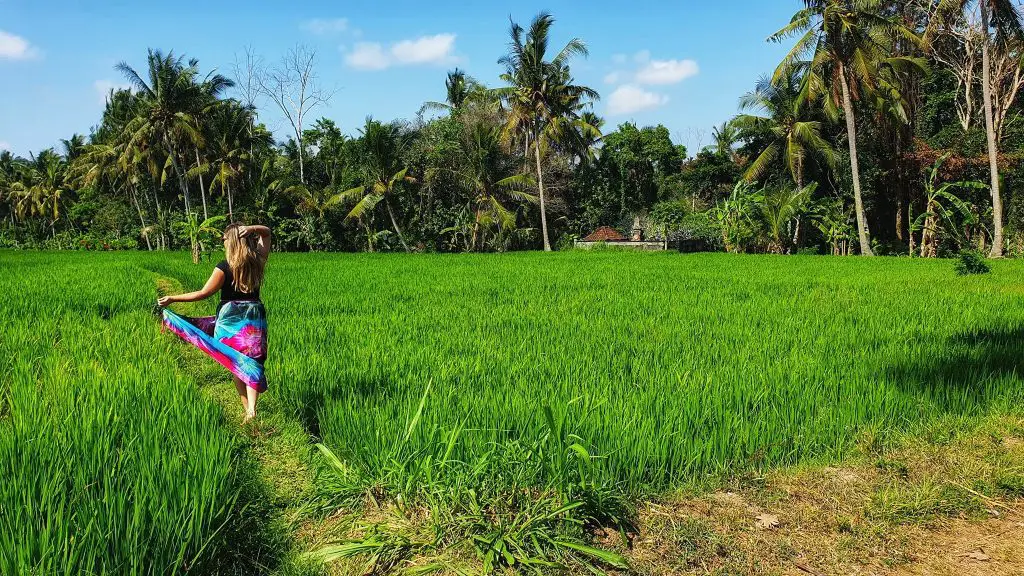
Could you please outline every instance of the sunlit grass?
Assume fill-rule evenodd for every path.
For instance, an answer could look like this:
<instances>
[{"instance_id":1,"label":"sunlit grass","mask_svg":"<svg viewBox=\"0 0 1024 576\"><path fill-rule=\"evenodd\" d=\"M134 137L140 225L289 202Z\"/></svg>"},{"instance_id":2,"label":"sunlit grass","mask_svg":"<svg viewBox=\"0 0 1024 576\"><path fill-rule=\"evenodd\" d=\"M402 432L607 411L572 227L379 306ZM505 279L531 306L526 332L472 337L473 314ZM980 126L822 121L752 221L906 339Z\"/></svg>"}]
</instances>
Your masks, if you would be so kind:
<instances>
[{"instance_id":1,"label":"sunlit grass","mask_svg":"<svg viewBox=\"0 0 1024 576\"><path fill-rule=\"evenodd\" d=\"M1019 409L1024 391L1015 369L1024 349L1021 263L997 261L990 276L958 277L949 261L617 253L448 256L274 254L263 293L269 312L269 391L341 462L324 468L319 490L351 504L368 495L429 508L439 525L473 536L485 559L508 532L544 534L576 546L586 524L624 521L631 499L744 469L843 457L865 431L882 439L889 431L907 431L943 416ZM0 350L6 359L0 416L0 464L11 472L35 458L40 478L0 487L0 538L24 538L8 511L23 497L48 504L22 517L30 524L58 507L82 507L36 545L39 551L78 550L91 568L102 558L120 558L144 539L141 556L180 568L214 535L231 502L230 442L219 432L216 415L196 401L194 391L175 371L176 340L159 336L147 312L154 296L153 273L177 279L187 288L201 286L212 266L193 266L183 254L71 255L4 253L0 265L17 273L0 278ZM71 533L108 535L116 530L150 530L111 550L85 549ZM38 552L9 560L11 566L43 565ZM200 510L184 530L174 518L184 510ZM112 496L97 505L97 485ZM184 554L166 547L188 541ZM135 490L154 500L123 497ZM182 475L199 483L185 490ZM565 505L578 506L544 520Z\"/></svg>"}]
</instances>

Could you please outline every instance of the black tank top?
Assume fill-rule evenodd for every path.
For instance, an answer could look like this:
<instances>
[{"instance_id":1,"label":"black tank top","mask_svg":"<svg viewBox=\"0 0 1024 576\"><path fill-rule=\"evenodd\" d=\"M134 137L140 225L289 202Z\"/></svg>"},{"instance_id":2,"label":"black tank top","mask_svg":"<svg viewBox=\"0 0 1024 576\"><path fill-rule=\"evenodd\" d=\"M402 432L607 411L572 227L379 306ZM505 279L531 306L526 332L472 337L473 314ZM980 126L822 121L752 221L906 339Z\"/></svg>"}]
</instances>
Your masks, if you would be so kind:
<instances>
[{"instance_id":1,"label":"black tank top","mask_svg":"<svg viewBox=\"0 0 1024 576\"><path fill-rule=\"evenodd\" d=\"M232 271L229 264L225 261L222 261L215 266L222 271L225 277L220 294L220 304L231 301L260 301L260 296L259 289L251 293L242 292L238 290L235 284Z\"/></svg>"}]
</instances>

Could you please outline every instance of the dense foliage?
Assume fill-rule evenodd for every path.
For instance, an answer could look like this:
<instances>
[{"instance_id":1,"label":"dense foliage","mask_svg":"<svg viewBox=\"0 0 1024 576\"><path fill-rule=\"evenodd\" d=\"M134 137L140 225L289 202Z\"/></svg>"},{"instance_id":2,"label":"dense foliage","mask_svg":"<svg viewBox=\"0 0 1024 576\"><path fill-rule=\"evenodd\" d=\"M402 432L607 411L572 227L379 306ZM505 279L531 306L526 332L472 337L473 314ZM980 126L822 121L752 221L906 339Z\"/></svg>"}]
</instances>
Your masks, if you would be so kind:
<instances>
[{"instance_id":1,"label":"dense foliage","mask_svg":"<svg viewBox=\"0 0 1024 576\"><path fill-rule=\"evenodd\" d=\"M769 39L794 46L783 62L740 99L737 118L713 129L714 144L688 155L663 126L641 127L626 122L610 130L593 110L598 93L574 82L572 60L587 54L585 43L575 39L557 51L547 41L554 19L542 13L526 28L513 24L500 87L489 88L457 69L447 74L445 102L427 102L414 120L372 120L346 131L326 117L310 123L307 116L332 95L317 88L312 54L291 52L277 69L236 65L235 80L201 70L198 62L173 53L150 51L145 69L117 66L132 88L111 92L102 118L89 136L73 135L58 151L47 149L23 159L0 154L0 246L76 249L207 249L217 216L272 225L279 249L366 251L500 251L571 245L572 240L608 224L626 233L639 223L649 236L681 241L683 247L740 251L953 255L966 248L1017 254L1024 246L1024 207L1019 89L1024 85L1021 30L1018 11L1008 2L805 0L791 22ZM300 88L309 100L299 116L282 105L293 131L275 139L260 122L260 107L274 107ZM947 181L969 184L944 189Z\"/></svg>"}]
</instances>

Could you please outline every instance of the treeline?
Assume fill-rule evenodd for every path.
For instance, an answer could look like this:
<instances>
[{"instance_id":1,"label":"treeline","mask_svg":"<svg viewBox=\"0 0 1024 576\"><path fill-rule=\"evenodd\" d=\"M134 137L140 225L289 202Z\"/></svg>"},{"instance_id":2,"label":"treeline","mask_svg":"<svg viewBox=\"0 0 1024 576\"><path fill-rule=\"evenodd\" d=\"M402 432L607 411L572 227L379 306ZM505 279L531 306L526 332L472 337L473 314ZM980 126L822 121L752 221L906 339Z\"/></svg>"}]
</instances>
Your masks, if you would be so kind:
<instances>
[{"instance_id":1,"label":"treeline","mask_svg":"<svg viewBox=\"0 0 1024 576\"><path fill-rule=\"evenodd\" d=\"M217 228L230 219L272 225L278 248L292 250L403 251L497 251L567 247L601 225L628 231L638 223L649 237L677 240L683 247L743 252L942 255L970 247L997 255L1022 252L1024 135L1018 92L1024 81L1024 44L1019 13L1011 2L806 0L789 24L768 39L793 45L783 62L739 100L740 114L712 131L712 143L690 156L664 126L641 127L628 123L610 129L594 111L597 92L574 81L572 60L588 55L583 41L573 40L556 52L548 45L552 16L541 13L527 28L512 24L500 87L487 87L459 70L447 74L445 102L427 102L415 119L386 122L371 118L349 135L327 117L308 122L333 95L317 83L315 54L298 47L272 66L249 53L234 66L233 78L202 72L196 60L151 50L144 70L118 65L132 89L111 91L101 120L88 137L73 135L60 148L21 158L0 154L0 247L202 249L217 244ZM277 109L291 130L277 141L260 120L260 108Z\"/></svg>"}]
</instances>

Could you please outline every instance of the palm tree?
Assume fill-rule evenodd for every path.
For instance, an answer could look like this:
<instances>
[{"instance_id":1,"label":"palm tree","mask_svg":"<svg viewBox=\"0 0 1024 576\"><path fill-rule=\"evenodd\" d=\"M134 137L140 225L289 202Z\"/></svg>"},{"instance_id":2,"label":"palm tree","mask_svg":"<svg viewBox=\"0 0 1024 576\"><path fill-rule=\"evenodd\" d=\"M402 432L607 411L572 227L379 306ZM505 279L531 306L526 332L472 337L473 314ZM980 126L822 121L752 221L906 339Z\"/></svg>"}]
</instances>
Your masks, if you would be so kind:
<instances>
[{"instance_id":1,"label":"palm tree","mask_svg":"<svg viewBox=\"0 0 1024 576\"><path fill-rule=\"evenodd\" d=\"M77 157L83 153L86 145L84 136L76 133L69 139L61 139L62 146L64 149L64 154L65 160L69 163L73 162Z\"/></svg>"},{"instance_id":2,"label":"palm tree","mask_svg":"<svg viewBox=\"0 0 1024 576\"><path fill-rule=\"evenodd\" d=\"M408 168L402 166L403 160L402 155L406 145L406 138L396 124L385 124L367 117L365 126L361 131L362 137L360 143L364 163L363 170L363 185L341 192L339 198L345 200L354 200L357 202L345 219L360 219L374 210L379 203L383 202L398 238L406 252L411 252L400 229L390 201L399 191L403 183L415 181L408 174Z\"/></svg>"},{"instance_id":3,"label":"palm tree","mask_svg":"<svg viewBox=\"0 0 1024 576\"><path fill-rule=\"evenodd\" d=\"M190 211L189 194L186 176L179 163L179 154L189 142L195 142L200 139L196 115L203 111L227 89L234 85L232 81L218 74L208 75L203 81L198 81L198 61L190 60L186 65L181 57L175 57L172 51L165 55L157 50L149 50L147 60L147 80L125 62L119 63L116 67L132 85L138 99L138 115L126 126L133 148L162 146L166 155L166 161L170 163L177 177L184 199L186 211Z\"/></svg>"},{"instance_id":4,"label":"palm tree","mask_svg":"<svg viewBox=\"0 0 1024 576\"><path fill-rule=\"evenodd\" d=\"M799 219L818 184L815 182L804 188L789 189L785 188L764 195L763 202L760 206L763 220L767 226L768 237L767 251L776 254L784 253L786 243L793 225L799 226Z\"/></svg>"},{"instance_id":5,"label":"palm tree","mask_svg":"<svg viewBox=\"0 0 1024 576\"><path fill-rule=\"evenodd\" d=\"M93 143L85 146L69 167L69 179L78 187L96 186L106 181L113 190L126 190L140 220L141 231L148 228L138 196L138 178L135 165L122 163L127 157L121 153L120 144ZM153 250L149 235L144 235L148 250Z\"/></svg>"},{"instance_id":6,"label":"palm tree","mask_svg":"<svg viewBox=\"0 0 1024 576\"><path fill-rule=\"evenodd\" d=\"M50 225L51 231L55 237L55 226L60 217L61 200L68 189L65 179L67 165L63 158L51 149L45 149L32 159L32 165L30 181L31 185L28 191L34 205L36 214L50 218Z\"/></svg>"},{"instance_id":7,"label":"palm tree","mask_svg":"<svg viewBox=\"0 0 1024 576\"><path fill-rule=\"evenodd\" d=\"M717 154L730 159L734 162L737 160L735 146L740 137L740 131L734 122L724 122L719 126L712 128L712 137L715 143L715 150Z\"/></svg>"},{"instance_id":8,"label":"palm tree","mask_svg":"<svg viewBox=\"0 0 1024 576\"><path fill-rule=\"evenodd\" d=\"M804 0L805 7L794 15L789 25L768 38L775 43L797 34L800 38L774 72L773 82L777 83L799 66L805 67L803 97L810 99L826 96L826 110L833 111L840 105L845 119L852 174L861 255L873 255L862 197L856 138L856 126L853 103L864 92L871 92L876 88L881 62L891 67L908 63L910 59L888 57L887 40L898 35L916 41L914 33L902 25L879 14L880 0Z\"/></svg>"},{"instance_id":9,"label":"palm tree","mask_svg":"<svg viewBox=\"0 0 1024 576\"><path fill-rule=\"evenodd\" d=\"M421 111L428 110L437 110L458 113L484 88L475 79L467 75L460 69L456 68L448 73L445 81L446 93L446 98L445 102L428 101L422 106Z\"/></svg>"},{"instance_id":10,"label":"palm tree","mask_svg":"<svg viewBox=\"0 0 1024 576\"><path fill-rule=\"evenodd\" d=\"M822 159L832 168L835 164L835 152L831 144L821 136L821 122L807 119L805 115L806 108L800 97L800 78L795 74L787 74L775 82L763 76L756 85L755 90L740 98L740 109L748 111L760 111L761 115L749 113L738 115L731 124L747 137L768 136L768 144L746 170L744 177L749 183L761 179L776 162L783 159L798 189L804 189L805 163L808 155L815 155Z\"/></svg>"},{"instance_id":11,"label":"palm tree","mask_svg":"<svg viewBox=\"0 0 1024 576\"><path fill-rule=\"evenodd\" d=\"M233 220L233 199L232 184L237 182L250 164L252 150L272 144L272 136L265 130L251 128L253 111L233 100L221 101L212 111L209 126L212 139L210 143L214 176L210 183L211 189L218 185L228 200L228 217Z\"/></svg>"},{"instance_id":12,"label":"palm tree","mask_svg":"<svg viewBox=\"0 0 1024 576\"><path fill-rule=\"evenodd\" d=\"M503 138L508 143L521 138L526 155L532 147L535 159L544 251L551 251L546 212L546 200L543 177L542 156L549 147L574 140L576 135L586 131L597 131L591 126L584 126L582 115L588 102L599 98L597 92L587 87L575 84L569 70L569 61L574 56L587 56L588 50L580 39L571 39L551 60L547 60L550 29L555 20L549 13L543 12L534 18L528 32L515 22L511 24L509 53L498 61L507 68L501 78L509 86L497 90L507 109Z\"/></svg>"},{"instance_id":13,"label":"palm tree","mask_svg":"<svg viewBox=\"0 0 1024 576\"><path fill-rule=\"evenodd\" d=\"M517 173L517 164L501 143L501 129L478 123L471 128L463 143L463 150L465 154L465 168L457 171L457 176L473 190L471 204L475 215L470 245L474 249L484 247L486 230L494 226L506 231L514 229L516 224L516 213L506 206L508 201L537 203L537 197L523 191L531 182L526 176Z\"/></svg>"},{"instance_id":14,"label":"palm tree","mask_svg":"<svg viewBox=\"0 0 1024 576\"><path fill-rule=\"evenodd\" d=\"M225 216L216 216L200 221L197 214L189 211L186 215L186 220L174 223L174 228L189 238L191 245L192 260L194 264L199 264L201 252L205 249L203 241L204 238L214 235L219 234L220 230L214 226L224 221Z\"/></svg>"},{"instance_id":15,"label":"palm tree","mask_svg":"<svg viewBox=\"0 0 1024 576\"><path fill-rule=\"evenodd\" d=\"M979 0L977 4L981 18L981 25L986 40L982 43L982 90L990 173L990 186L993 204L993 243L991 251L991 257L1001 257L1003 253L1003 211L1000 187L998 161L998 142L994 124L991 84L991 51L994 46L1002 43L1011 38L1019 38L1024 32L1020 14L1012 0ZM952 17L962 15L965 10L973 8L974 0L938 0L938 5L932 21L928 24L928 37Z\"/></svg>"}]
</instances>

